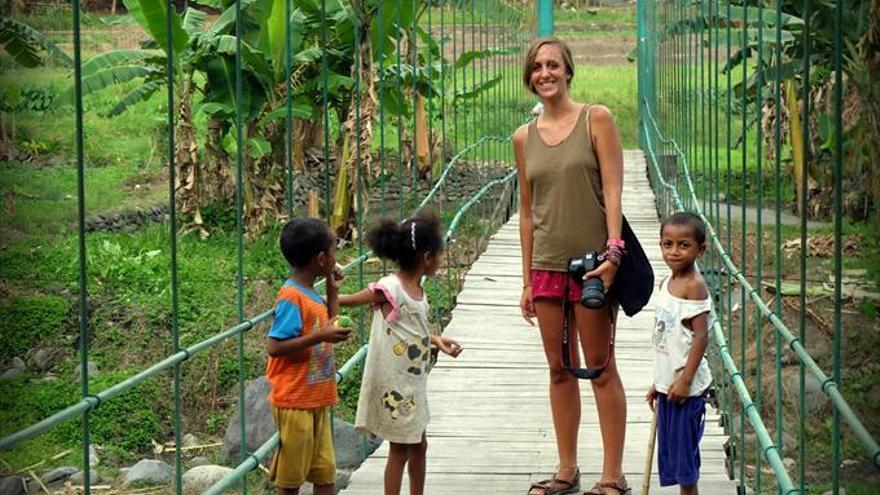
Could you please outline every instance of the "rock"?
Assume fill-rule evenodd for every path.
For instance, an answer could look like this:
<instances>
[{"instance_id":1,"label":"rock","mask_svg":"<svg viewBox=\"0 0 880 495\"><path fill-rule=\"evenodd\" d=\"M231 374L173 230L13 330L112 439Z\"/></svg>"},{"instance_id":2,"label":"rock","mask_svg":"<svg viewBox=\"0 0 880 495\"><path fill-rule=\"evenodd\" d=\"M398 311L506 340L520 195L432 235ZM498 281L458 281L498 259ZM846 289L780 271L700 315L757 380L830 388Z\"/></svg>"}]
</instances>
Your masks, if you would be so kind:
<instances>
[{"instance_id":1,"label":"rock","mask_svg":"<svg viewBox=\"0 0 880 495\"><path fill-rule=\"evenodd\" d=\"M100 461L94 446L93 445L89 445L88 455L89 459L89 466L94 467L98 465Z\"/></svg>"},{"instance_id":2,"label":"rock","mask_svg":"<svg viewBox=\"0 0 880 495\"><path fill-rule=\"evenodd\" d=\"M11 379L17 376L22 373L23 369L19 368L10 368L6 370L0 375L0 379L6 380Z\"/></svg>"},{"instance_id":3,"label":"rock","mask_svg":"<svg viewBox=\"0 0 880 495\"><path fill-rule=\"evenodd\" d=\"M27 483L26 487L26 491L28 494L32 494L45 493L40 485L36 480L30 479Z\"/></svg>"},{"instance_id":4,"label":"rock","mask_svg":"<svg viewBox=\"0 0 880 495\"><path fill-rule=\"evenodd\" d=\"M840 487L838 493L835 494L833 490L829 490L823 493L825 494L822 495L846 495L846 491L844 487Z\"/></svg>"},{"instance_id":5,"label":"rock","mask_svg":"<svg viewBox=\"0 0 880 495\"><path fill-rule=\"evenodd\" d=\"M61 352L57 349L53 348L40 348L33 354L32 359L35 366L40 372L46 372L53 368L61 356Z\"/></svg>"},{"instance_id":6,"label":"rock","mask_svg":"<svg viewBox=\"0 0 880 495\"><path fill-rule=\"evenodd\" d=\"M184 473L182 479L184 492L194 494L201 493L233 471L231 468L215 465L196 466Z\"/></svg>"},{"instance_id":7,"label":"rock","mask_svg":"<svg viewBox=\"0 0 880 495\"><path fill-rule=\"evenodd\" d=\"M191 459L188 464L192 467L203 466L211 464L210 460L204 456L198 456Z\"/></svg>"},{"instance_id":8,"label":"rock","mask_svg":"<svg viewBox=\"0 0 880 495\"><path fill-rule=\"evenodd\" d=\"M87 367L88 375L91 376L98 374L99 370L97 364L91 361L87 361ZM79 365L75 367L75 372L77 380L81 380L80 379L82 372L82 367Z\"/></svg>"},{"instance_id":9,"label":"rock","mask_svg":"<svg viewBox=\"0 0 880 495\"><path fill-rule=\"evenodd\" d=\"M41 477L43 482L49 484L60 480L64 480L68 478L72 475L79 471L79 468L71 466L62 466L64 467L59 467L47 472Z\"/></svg>"},{"instance_id":10,"label":"rock","mask_svg":"<svg viewBox=\"0 0 880 495\"><path fill-rule=\"evenodd\" d=\"M157 485L170 483L173 476L173 470L171 466L166 463L159 460L146 459L142 459L129 469L124 478L123 486L128 487L135 483L152 484Z\"/></svg>"},{"instance_id":11,"label":"rock","mask_svg":"<svg viewBox=\"0 0 880 495\"><path fill-rule=\"evenodd\" d=\"M24 478L17 476L7 476L0 479L0 495L20 495L25 493L26 489L26 484Z\"/></svg>"},{"instance_id":12,"label":"rock","mask_svg":"<svg viewBox=\"0 0 880 495\"><path fill-rule=\"evenodd\" d=\"M15 356L10 360L9 367L11 369L18 369L23 370L26 368L26 364L23 359L17 356Z\"/></svg>"},{"instance_id":13,"label":"rock","mask_svg":"<svg viewBox=\"0 0 880 495\"><path fill-rule=\"evenodd\" d=\"M792 472L795 468L797 464L795 460L794 459L789 457L785 457L784 459L783 457L783 464L785 468L788 472Z\"/></svg>"},{"instance_id":14,"label":"rock","mask_svg":"<svg viewBox=\"0 0 880 495\"><path fill-rule=\"evenodd\" d=\"M271 407L267 399L271 386L265 377L260 377L247 383L244 397L246 414L246 436L247 440L246 447L249 452L254 452L272 436L277 430L272 413ZM235 411L225 433L221 453L222 458L237 465L240 459L239 454L241 439L240 423L238 411L239 407L237 403L231 410Z\"/></svg>"},{"instance_id":15,"label":"rock","mask_svg":"<svg viewBox=\"0 0 880 495\"><path fill-rule=\"evenodd\" d=\"M826 406L830 402L827 395L821 389L821 383L810 373L805 374L805 383L804 390L807 413L814 413ZM783 371L783 389L787 397L791 398L791 400L797 400L799 388L799 379L798 370L794 367L786 367Z\"/></svg>"},{"instance_id":16,"label":"rock","mask_svg":"<svg viewBox=\"0 0 880 495\"><path fill-rule=\"evenodd\" d=\"M69 479L72 485L79 486L84 486L84 476L85 476L83 471L76 471ZM91 469L89 474L90 480L90 485L93 486L99 483L101 480L97 473L95 469Z\"/></svg>"},{"instance_id":17,"label":"rock","mask_svg":"<svg viewBox=\"0 0 880 495\"><path fill-rule=\"evenodd\" d=\"M194 434L188 433L182 436L181 443L182 441L182 447L191 447L200 445L200 440Z\"/></svg>"},{"instance_id":18,"label":"rock","mask_svg":"<svg viewBox=\"0 0 880 495\"><path fill-rule=\"evenodd\" d=\"M337 473L335 487L338 490L336 491L343 490L348 487L352 473L352 471L345 469L337 469Z\"/></svg>"},{"instance_id":19,"label":"rock","mask_svg":"<svg viewBox=\"0 0 880 495\"><path fill-rule=\"evenodd\" d=\"M341 469L349 469L357 468L363 461L365 457L364 452L364 436L356 432L353 425L337 418L334 422L334 447L336 458L337 467ZM381 445L383 439L366 439L366 457L373 452Z\"/></svg>"}]
</instances>

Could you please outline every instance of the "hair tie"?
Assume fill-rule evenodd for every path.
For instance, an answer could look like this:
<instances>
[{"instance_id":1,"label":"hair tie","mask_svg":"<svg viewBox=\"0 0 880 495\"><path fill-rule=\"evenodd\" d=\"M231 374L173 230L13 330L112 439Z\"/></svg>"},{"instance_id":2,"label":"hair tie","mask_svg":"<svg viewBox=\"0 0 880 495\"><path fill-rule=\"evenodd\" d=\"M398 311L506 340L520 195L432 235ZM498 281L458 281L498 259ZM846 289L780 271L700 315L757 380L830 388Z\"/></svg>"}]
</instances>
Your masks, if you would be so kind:
<instances>
[{"instance_id":1,"label":"hair tie","mask_svg":"<svg viewBox=\"0 0 880 495\"><path fill-rule=\"evenodd\" d=\"M410 233L412 248L415 252L416 248L416 222L412 220L411 224Z\"/></svg>"}]
</instances>

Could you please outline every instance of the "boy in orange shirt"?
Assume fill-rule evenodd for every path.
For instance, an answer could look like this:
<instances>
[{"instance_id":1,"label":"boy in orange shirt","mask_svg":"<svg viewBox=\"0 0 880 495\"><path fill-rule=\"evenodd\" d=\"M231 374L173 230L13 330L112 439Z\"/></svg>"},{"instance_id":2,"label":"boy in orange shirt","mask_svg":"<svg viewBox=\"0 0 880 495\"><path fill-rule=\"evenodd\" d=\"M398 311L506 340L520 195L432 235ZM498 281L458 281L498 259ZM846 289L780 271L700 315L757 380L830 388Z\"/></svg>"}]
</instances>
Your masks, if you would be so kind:
<instances>
[{"instance_id":1,"label":"boy in orange shirt","mask_svg":"<svg viewBox=\"0 0 880 495\"><path fill-rule=\"evenodd\" d=\"M334 318L338 311L336 278L334 272L336 264L336 237L327 225L318 219L295 219L284 225L280 237L280 250L291 267L291 274L280 290L276 300L274 321L267 338L268 363L266 375L273 388L269 396L280 437L280 446L273 459L270 474L279 495L297 495L301 485L307 481L314 484L316 495L335 495L336 468L329 408L338 402L333 344L347 339L351 330L337 327ZM313 288L318 277L326 277L327 297L325 301Z\"/></svg>"}]
</instances>

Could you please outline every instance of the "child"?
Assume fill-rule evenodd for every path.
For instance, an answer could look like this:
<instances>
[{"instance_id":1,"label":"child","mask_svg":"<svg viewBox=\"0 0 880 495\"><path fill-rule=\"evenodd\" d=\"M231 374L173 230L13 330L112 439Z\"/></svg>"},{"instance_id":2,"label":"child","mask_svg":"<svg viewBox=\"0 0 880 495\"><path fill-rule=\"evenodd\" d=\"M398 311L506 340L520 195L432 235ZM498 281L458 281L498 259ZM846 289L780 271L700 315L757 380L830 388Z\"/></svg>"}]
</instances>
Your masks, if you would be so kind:
<instances>
[{"instance_id":1,"label":"child","mask_svg":"<svg viewBox=\"0 0 880 495\"><path fill-rule=\"evenodd\" d=\"M351 295L340 295L339 301L342 306L373 304L375 309L354 427L360 432L384 438L391 443L384 476L384 495L399 495L401 488L403 470L408 462L410 494L422 494L424 490L427 441L425 432L429 417L426 395L426 380L430 367L431 344L454 358L462 351L460 345L452 339L431 335L428 322L429 306L421 283L422 277L434 275L440 266L443 243L439 221L435 214L423 212L400 223L386 219L368 233L367 242L377 256L394 262L400 267L396 273L386 276L362 291Z\"/></svg>"},{"instance_id":2,"label":"child","mask_svg":"<svg viewBox=\"0 0 880 495\"><path fill-rule=\"evenodd\" d=\"M267 338L268 362L266 376L272 387L269 398L280 436L280 446L273 459L270 474L279 495L296 495L305 481L314 483L316 495L335 495L336 468L330 419L330 407L337 403L334 356L332 344L348 339L350 329L338 328L334 323L337 308L337 288L334 271L336 264L336 238L327 225L317 219L297 219L289 222L283 227L280 237L280 250L291 267L291 275L280 290L276 300L274 321ZM327 277L327 301L315 292L314 284L318 277Z\"/></svg>"},{"instance_id":3,"label":"child","mask_svg":"<svg viewBox=\"0 0 880 495\"><path fill-rule=\"evenodd\" d=\"M712 379L704 354L707 346L708 330L712 323L712 303L704 280L694 265L695 261L705 250L705 226L699 217L690 213L676 213L664 221L661 227L660 244L664 261L673 273L661 283L655 311L656 317L653 336L654 354L654 383L645 397L653 411L656 406L658 439L657 447L660 485L665 486L678 484L682 495L696 495L700 464L699 443L703 433L706 395Z\"/></svg>"}]
</instances>

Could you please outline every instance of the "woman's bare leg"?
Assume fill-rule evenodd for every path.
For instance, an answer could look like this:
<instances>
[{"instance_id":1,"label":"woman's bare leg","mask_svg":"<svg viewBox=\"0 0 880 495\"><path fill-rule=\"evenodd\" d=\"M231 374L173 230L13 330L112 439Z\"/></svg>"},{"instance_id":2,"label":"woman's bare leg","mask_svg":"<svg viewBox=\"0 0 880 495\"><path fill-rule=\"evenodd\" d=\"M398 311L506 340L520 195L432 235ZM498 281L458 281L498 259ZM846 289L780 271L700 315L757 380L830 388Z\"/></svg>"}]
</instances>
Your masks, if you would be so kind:
<instances>
[{"instance_id":1,"label":"woman's bare leg","mask_svg":"<svg viewBox=\"0 0 880 495\"><path fill-rule=\"evenodd\" d=\"M578 381L563 367L561 345L561 333L563 322L562 304L558 301L538 298L535 302L535 306L544 349L549 366L549 395L559 459L558 478L569 481L575 477L577 470L577 438L581 412ZM576 341L576 333L572 324L571 340ZM576 354L573 359L577 359Z\"/></svg>"},{"instance_id":2,"label":"woman's bare leg","mask_svg":"<svg viewBox=\"0 0 880 495\"><path fill-rule=\"evenodd\" d=\"M598 367L607 361L607 365L601 376L591 382L595 396L603 447L603 455L602 480L618 480L623 476L622 461L625 438L626 420L626 401L623 386L616 366L613 347L609 346L612 336L612 324L617 315L607 308L596 310L591 310L574 303L577 324L586 361L589 367Z\"/></svg>"}]
</instances>

